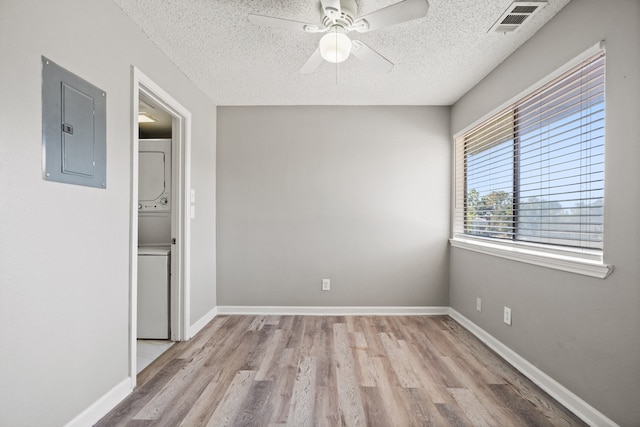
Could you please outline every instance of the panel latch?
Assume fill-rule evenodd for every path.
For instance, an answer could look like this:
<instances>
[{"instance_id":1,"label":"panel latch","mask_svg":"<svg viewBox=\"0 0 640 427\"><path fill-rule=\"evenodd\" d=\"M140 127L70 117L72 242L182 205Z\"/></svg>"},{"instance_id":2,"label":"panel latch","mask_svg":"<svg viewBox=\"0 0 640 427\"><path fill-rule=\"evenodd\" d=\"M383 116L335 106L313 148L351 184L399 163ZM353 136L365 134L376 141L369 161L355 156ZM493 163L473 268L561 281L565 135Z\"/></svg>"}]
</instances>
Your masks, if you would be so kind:
<instances>
[{"instance_id":1,"label":"panel latch","mask_svg":"<svg viewBox=\"0 0 640 427\"><path fill-rule=\"evenodd\" d=\"M62 130L63 132L68 134L73 135L73 126L69 124L65 123L62 123Z\"/></svg>"}]
</instances>

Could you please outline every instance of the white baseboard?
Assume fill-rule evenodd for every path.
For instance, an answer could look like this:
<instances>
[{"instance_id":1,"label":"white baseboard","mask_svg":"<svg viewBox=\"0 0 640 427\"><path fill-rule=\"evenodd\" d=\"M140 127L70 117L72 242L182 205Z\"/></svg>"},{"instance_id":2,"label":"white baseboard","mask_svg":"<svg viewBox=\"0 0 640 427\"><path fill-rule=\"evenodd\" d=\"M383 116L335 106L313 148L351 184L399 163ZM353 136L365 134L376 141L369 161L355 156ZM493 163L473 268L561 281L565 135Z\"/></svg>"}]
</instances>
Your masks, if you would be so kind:
<instances>
[{"instance_id":1,"label":"white baseboard","mask_svg":"<svg viewBox=\"0 0 640 427\"><path fill-rule=\"evenodd\" d=\"M96 423L123 400L132 392L132 382L130 377L127 377L86 409L65 425L65 427L82 427L91 426Z\"/></svg>"},{"instance_id":2,"label":"white baseboard","mask_svg":"<svg viewBox=\"0 0 640 427\"><path fill-rule=\"evenodd\" d=\"M380 307L374 306L369 307L353 306L246 306L217 306L218 314L267 315L319 315L323 316L336 315L441 315L445 315L449 314L449 307L388 307L384 306Z\"/></svg>"},{"instance_id":3,"label":"white baseboard","mask_svg":"<svg viewBox=\"0 0 640 427\"><path fill-rule=\"evenodd\" d=\"M620 427L616 423L597 410L535 366L467 318L452 308L449 308L449 315L461 325L468 330L525 376L585 422L591 426L596 427Z\"/></svg>"},{"instance_id":4,"label":"white baseboard","mask_svg":"<svg viewBox=\"0 0 640 427\"><path fill-rule=\"evenodd\" d=\"M213 320L218 313L218 308L214 307L197 321L192 325L188 329L187 340L193 337L201 330L212 320Z\"/></svg>"}]
</instances>

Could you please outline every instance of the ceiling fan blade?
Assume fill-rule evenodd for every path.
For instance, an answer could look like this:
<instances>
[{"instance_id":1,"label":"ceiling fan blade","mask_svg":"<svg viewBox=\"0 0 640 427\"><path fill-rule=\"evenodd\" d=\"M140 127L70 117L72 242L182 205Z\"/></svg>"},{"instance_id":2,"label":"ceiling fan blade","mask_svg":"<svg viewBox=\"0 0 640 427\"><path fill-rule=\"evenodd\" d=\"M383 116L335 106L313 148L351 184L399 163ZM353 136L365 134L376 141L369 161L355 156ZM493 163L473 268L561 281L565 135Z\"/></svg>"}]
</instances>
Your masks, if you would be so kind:
<instances>
[{"instance_id":1,"label":"ceiling fan blade","mask_svg":"<svg viewBox=\"0 0 640 427\"><path fill-rule=\"evenodd\" d=\"M326 15L335 20L335 18L340 16L341 10L340 0L321 0L322 7Z\"/></svg>"},{"instance_id":2,"label":"ceiling fan blade","mask_svg":"<svg viewBox=\"0 0 640 427\"><path fill-rule=\"evenodd\" d=\"M304 31L313 33L322 31L317 25L274 17L250 14L247 19L255 25L276 28Z\"/></svg>"},{"instance_id":3,"label":"ceiling fan blade","mask_svg":"<svg viewBox=\"0 0 640 427\"><path fill-rule=\"evenodd\" d=\"M315 50L315 51L299 71L300 74L310 74L316 71L319 66L323 61L319 48Z\"/></svg>"},{"instance_id":4,"label":"ceiling fan blade","mask_svg":"<svg viewBox=\"0 0 640 427\"><path fill-rule=\"evenodd\" d=\"M389 73L395 65L377 52L358 40L353 40L351 53L358 59L375 71L381 73Z\"/></svg>"},{"instance_id":5,"label":"ceiling fan blade","mask_svg":"<svg viewBox=\"0 0 640 427\"><path fill-rule=\"evenodd\" d=\"M359 18L354 22L353 29L359 32L365 32L420 18L426 16L429 6L428 0L404 0L386 7L370 13Z\"/></svg>"}]
</instances>

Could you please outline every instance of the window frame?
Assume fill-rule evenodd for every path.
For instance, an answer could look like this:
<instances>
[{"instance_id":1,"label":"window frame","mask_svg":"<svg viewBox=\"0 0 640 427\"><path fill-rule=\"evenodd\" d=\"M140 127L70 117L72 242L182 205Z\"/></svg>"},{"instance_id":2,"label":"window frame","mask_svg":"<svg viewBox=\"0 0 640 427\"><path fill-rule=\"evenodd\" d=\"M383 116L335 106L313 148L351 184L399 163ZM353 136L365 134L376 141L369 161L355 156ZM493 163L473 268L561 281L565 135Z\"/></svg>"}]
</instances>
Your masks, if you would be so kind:
<instances>
[{"instance_id":1,"label":"window frame","mask_svg":"<svg viewBox=\"0 0 640 427\"><path fill-rule=\"evenodd\" d=\"M590 249L529 242L518 240L496 239L464 234L464 202L466 195L466 187L465 180L460 181L460 177L466 173L466 159L464 155L464 144L461 137L467 132L552 81L589 58L600 52L604 52L604 42L600 42L587 50L552 73L501 105L475 122L455 134L453 138L454 152L452 159L453 166L452 187L452 225L450 243L452 247L459 248L502 258L603 279L607 277L613 270L613 266L604 263L604 247L607 242L603 241L603 249ZM517 165L514 165L514 180L518 180ZM514 194L514 216L517 208L516 195Z\"/></svg>"}]
</instances>

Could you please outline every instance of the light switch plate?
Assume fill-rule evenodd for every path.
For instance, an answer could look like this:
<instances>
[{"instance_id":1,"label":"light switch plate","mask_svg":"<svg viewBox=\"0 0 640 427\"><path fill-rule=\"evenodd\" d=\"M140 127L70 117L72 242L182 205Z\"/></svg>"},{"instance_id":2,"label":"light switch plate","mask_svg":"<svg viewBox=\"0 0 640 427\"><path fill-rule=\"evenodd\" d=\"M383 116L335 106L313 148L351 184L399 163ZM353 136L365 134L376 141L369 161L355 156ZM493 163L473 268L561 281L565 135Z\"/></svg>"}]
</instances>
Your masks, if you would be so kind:
<instances>
[{"instance_id":1,"label":"light switch plate","mask_svg":"<svg viewBox=\"0 0 640 427\"><path fill-rule=\"evenodd\" d=\"M504 317L503 319L505 324L509 325L510 327L512 324L511 308L505 306L504 309Z\"/></svg>"}]
</instances>

